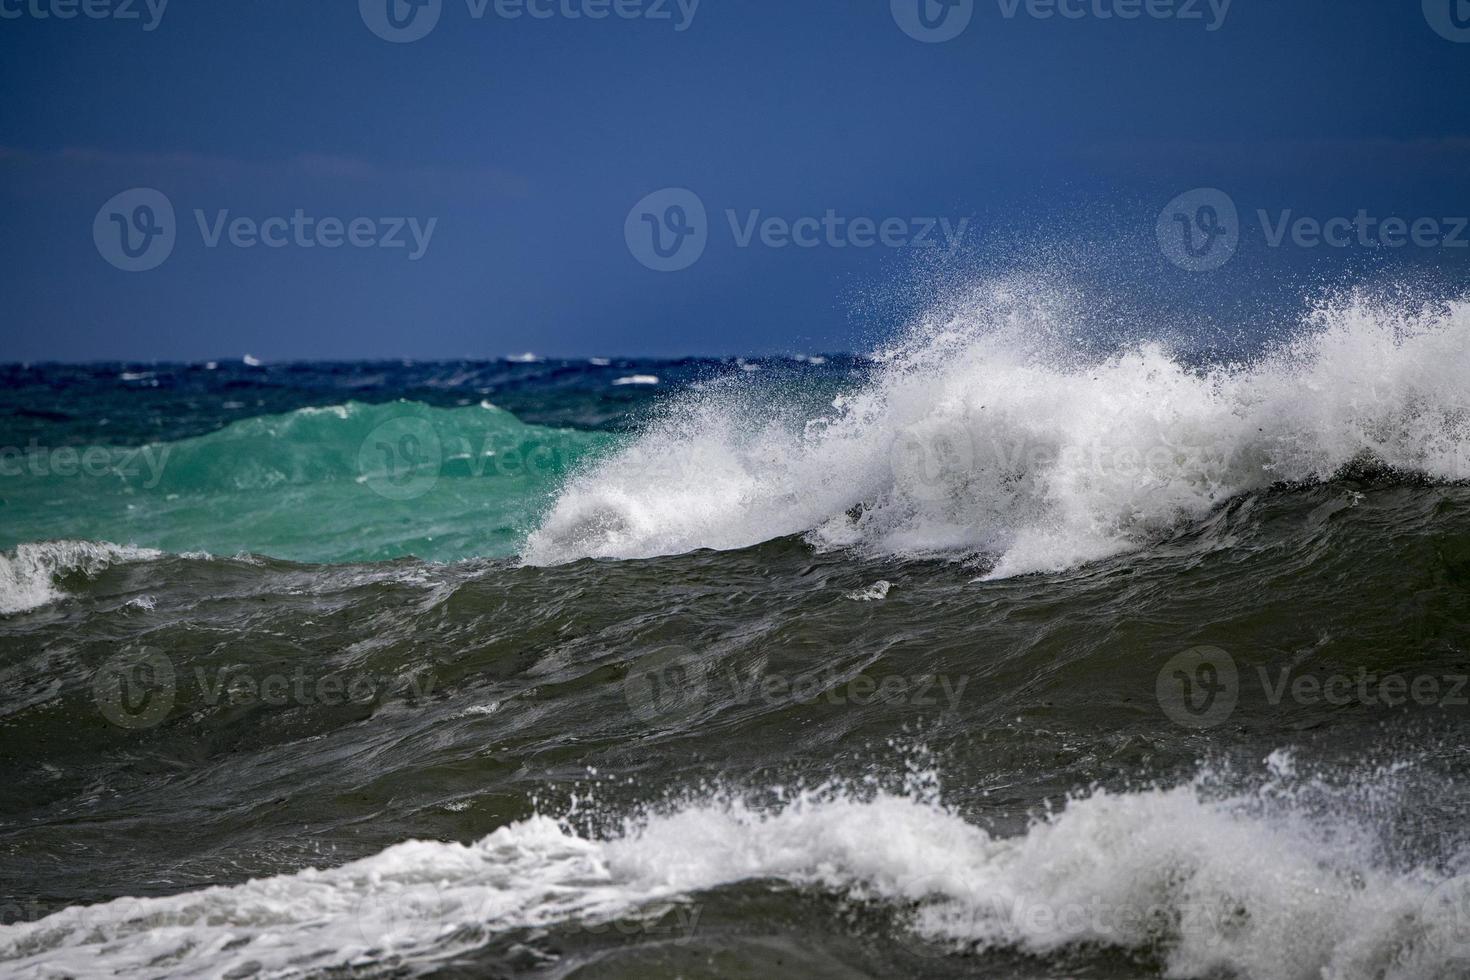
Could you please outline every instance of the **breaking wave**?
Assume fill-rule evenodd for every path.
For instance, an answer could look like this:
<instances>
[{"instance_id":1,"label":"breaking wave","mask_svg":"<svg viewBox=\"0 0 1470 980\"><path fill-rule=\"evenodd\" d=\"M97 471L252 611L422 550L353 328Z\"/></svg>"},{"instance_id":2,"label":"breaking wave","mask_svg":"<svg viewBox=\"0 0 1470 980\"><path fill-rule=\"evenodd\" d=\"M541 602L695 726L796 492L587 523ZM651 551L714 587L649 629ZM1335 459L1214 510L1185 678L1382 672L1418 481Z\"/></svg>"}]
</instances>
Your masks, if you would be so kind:
<instances>
[{"instance_id":1,"label":"breaking wave","mask_svg":"<svg viewBox=\"0 0 1470 980\"><path fill-rule=\"evenodd\" d=\"M0 615L7 615L40 607L61 598L62 594L56 583L56 578L72 573L94 576L108 566L122 562L153 560L162 556L159 551L100 542L76 541L52 541L18 545L13 551L0 553Z\"/></svg>"},{"instance_id":2,"label":"breaking wave","mask_svg":"<svg viewBox=\"0 0 1470 980\"><path fill-rule=\"evenodd\" d=\"M936 789L862 793L838 786L790 794L784 803L762 808L720 793L643 814L606 836L578 833L566 822L539 816L505 826L471 845L410 841L351 864L176 895L70 908L40 921L0 928L0 959L10 976L145 976L166 964L172 976L275 975L378 963L439 961L512 929L673 915L689 933L698 927L698 894L745 881L775 881L886 909L931 954L1009 949L1042 956L1070 948L1111 948L1156 959L1171 977L1249 976L1261 980L1424 980L1448 976L1470 951L1470 879L1374 864L1351 806L1313 812L1282 787L1291 759L1276 753L1277 774L1266 787L1235 797L1212 798L1201 781L1169 789L1093 794L1036 821L1018 837L996 837L939 802ZM1389 791L1393 775L1378 772L1352 793Z\"/></svg>"},{"instance_id":3,"label":"breaking wave","mask_svg":"<svg viewBox=\"0 0 1470 980\"><path fill-rule=\"evenodd\" d=\"M641 558L706 548L732 550L784 535L806 534L812 544L877 554L974 556L992 578L1065 568L1145 546L1237 495L1280 483L1321 481L1353 466L1380 467L1418 478L1451 481L1470 477L1470 304L1458 301L1404 309L1359 294L1316 307L1289 341L1242 362L1193 365L1163 343L1137 343L1105 354L1086 350L1060 304L1037 301L1030 292L992 285L927 316L893 347L877 353L875 372L814 418L730 385L693 392L636 441L572 477L521 553L530 565L558 564L585 557Z\"/></svg>"}]
</instances>

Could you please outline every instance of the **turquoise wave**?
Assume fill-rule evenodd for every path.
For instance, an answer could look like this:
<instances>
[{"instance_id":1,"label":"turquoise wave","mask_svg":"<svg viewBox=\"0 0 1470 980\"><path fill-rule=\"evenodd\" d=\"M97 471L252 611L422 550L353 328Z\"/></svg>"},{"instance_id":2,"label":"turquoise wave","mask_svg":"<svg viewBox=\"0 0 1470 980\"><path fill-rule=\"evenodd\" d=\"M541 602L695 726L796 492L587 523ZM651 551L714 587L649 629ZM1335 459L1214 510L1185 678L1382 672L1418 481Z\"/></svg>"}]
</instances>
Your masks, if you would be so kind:
<instances>
[{"instance_id":1,"label":"turquoise wave","mask_svg":"<svg viewBox=\"0 0 1470 980\"><path fill-rule=\"evenodd\" d=\"M205 436L132 448L29 448L0 460L0 547L51 539L111 540L176 552L253 553L306 562L376 561L411 555L439 561L512 555L549 504L551 493L578 462L615 444L619 438L609 434L529 425L490 404L446 409L403 401L386 404L351 403L242 420Z\"/></svg>"}]
</instances>

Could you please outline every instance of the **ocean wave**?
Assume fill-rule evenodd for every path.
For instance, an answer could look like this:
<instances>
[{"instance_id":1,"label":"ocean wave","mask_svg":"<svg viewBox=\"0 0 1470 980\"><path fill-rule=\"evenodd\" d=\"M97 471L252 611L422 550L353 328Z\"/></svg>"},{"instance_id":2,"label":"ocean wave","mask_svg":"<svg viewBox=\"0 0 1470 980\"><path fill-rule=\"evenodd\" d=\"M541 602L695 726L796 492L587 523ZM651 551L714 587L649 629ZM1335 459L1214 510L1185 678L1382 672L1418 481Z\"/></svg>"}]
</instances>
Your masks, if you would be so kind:
<instances>
[{"instance_id":1,"label":"ocean wave","mask_svg":"<svg viewBox=\"0 0 1470 980\"><path fill-rule=\"evenodd\" d=\"M1014 837L994 837L922 791L861 793L837 786L792 795L784 805L762 809L722 794L641 815L606 837L581 834L544 815L513 823L470 845L412 840L351 864L177 895L70 908L39 921L0 928L0 960L9 976L146 976L166 963L171 976L294 975L370 963L419 963L451 957L508 930L680 914L692 931L698 894L741 882L773 880L884 908L926 956L1005 949L1042 956L1069 949L1112 948L1158 960L1170 977L1248 976L1260 980L1427 980L1451 975L1470 949L1465 907L1470 880L1378 866L1346 842L1359 832L1351 813L1307 814L1286 805L1275 786L1235 798L1213 799L1196 784L1080 798Z\"/></svg>"},{"instance_id":2,"label":"ocean wave","mask_svg":"<svg viewBox=\"0 0 1470 980\"><path fill-rule=\"evenodd\" d=\"M9 552L0 553L0 616L38 608L64 597L56 582L57 577L72 573L94 576L110 565L125 562L154 560L163 556L162 551L100 542L63 540L21 544Z\"/></svg>"},{"instance_id":3,"label":"ocean wave","mask_svg":"<svg viewBox=\"0 0 1470 980\"><path fill-rule=\"evenodd\" d=\"M1194 367L1161 343L1141 343L1107 355L1083 350L1062 304L1033 290L992 284L923 318L899 343L877 353L874 376L813 420L727 385L691 394L633 443L571 479L521 553L530 565L558 564L584 557L641 558L707 548L732 550L784 535L803 534L816 546L850 548L876 555L979 555L990 577L1061 569L1143 547L1237 495L1280 483L1321 481L1362 462L1440 481L1470 476L1470 301L1404 309L1357 294L1316 307L1290 341L1244 363Z\"/></svg>"},{"instance_id":4,"label":"ocean wave","mask_svg":"<svg viewBox=\"0 0 1470 980\"><path fill-rule=\"evenodd\" d=\"M77 466L77 449L29 450L0 477L7 512L0 546L35 540L71 538L127 540L173 552L259 553L287 559L318 562L388 559L412 555L437 561L512 554L548 502L551 491L577 461L612 442L605 434L530 425L488 403L446 409L402 401L379 404L348 402L238 420L208 435L142 446L88 451L89 465Z\"/></svg>"}]
</instances>

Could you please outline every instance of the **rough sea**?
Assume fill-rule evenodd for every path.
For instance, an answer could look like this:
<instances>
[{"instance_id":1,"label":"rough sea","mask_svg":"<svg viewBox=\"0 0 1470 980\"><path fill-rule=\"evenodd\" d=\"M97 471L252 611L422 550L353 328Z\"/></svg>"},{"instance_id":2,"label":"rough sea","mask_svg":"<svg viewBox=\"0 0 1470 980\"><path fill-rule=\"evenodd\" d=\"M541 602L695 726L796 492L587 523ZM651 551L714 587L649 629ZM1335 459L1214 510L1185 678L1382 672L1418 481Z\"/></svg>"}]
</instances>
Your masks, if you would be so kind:
<instances>
[{"instance_id":1,"label":"rough sea","mask_svg":"<svg viewBox=\"0 0 1470 980\"><path fill-rule=\"evenodd\" d=\"M1470 976L1470 303L1402 307L1358 297L1318 306L1282 339L1234 359L1204 358L1162 343L1080 344L1057 319L997 294L938 309L885 346L857 355L739 359L26 365L0 366L0 972L5 977L912 977L1425 980Z\"/></svg>"}]
</instances>

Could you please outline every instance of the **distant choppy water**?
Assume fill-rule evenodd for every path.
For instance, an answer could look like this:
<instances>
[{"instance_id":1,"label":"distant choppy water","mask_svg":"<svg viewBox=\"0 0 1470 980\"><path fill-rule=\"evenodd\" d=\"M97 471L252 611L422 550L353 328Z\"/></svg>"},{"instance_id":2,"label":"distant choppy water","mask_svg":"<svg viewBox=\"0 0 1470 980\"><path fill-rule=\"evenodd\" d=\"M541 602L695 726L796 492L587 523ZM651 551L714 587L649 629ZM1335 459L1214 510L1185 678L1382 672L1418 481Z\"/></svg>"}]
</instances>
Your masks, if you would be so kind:
<instances>
[{"instance_id":1,"label":"distant choppy water","mask_svg":"<svg viewBox=\"0 0 1470 980\"><path fill-rule=\"evenodd\" d=\"M123 541L174 551L229 555L245 551L320 563L411 556L434 560L514 554L559 483L579 461L615 445L665 393L739 367L739 361L613 362L291 364L0 366L0 497L5 515L0 548L45 538ZM830 386L859 366L850 359L816 365L785 359L770 363L770 373L809 389Z\"/></svg>"},{"instance_id":2,"label":"distant choppy water","mask_svg":"<svg viewBox=\"0 0 1470 980\"><path fill-rule=\"evenodd\" d=\"M0 399L0 507L0 973L9 976L849 976L1397 978L1470 977L1470 770L1466 756L1470 605L1470 317L1457 305L1409 316L1364 305L1323 311L1290 346L1243 365L1186 366L1161 347L1069 358L1035 322L1018 337L984 309L930 324L872 359L403 365L8 367Z\"/></svg>"}]
</instances>

